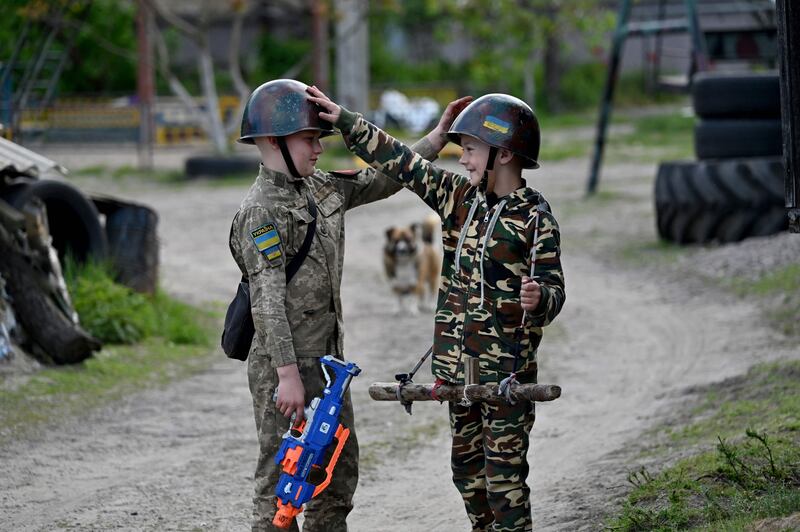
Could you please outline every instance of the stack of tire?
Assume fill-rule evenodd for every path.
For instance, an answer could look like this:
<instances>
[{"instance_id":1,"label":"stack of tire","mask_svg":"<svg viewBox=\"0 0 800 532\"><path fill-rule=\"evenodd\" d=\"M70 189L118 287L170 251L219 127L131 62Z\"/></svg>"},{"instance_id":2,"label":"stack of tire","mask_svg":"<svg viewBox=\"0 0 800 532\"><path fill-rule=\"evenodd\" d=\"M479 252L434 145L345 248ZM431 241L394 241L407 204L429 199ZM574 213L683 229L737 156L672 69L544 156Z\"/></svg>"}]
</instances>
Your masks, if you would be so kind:
<instances>
[{"instance_id":1,"label":"stack of tire","mask_svg":"<svg viewBox=\"0 0 800 532\"><path fill-rule=\"evenodd\" d=\"M788 223L785 206L785 175L782 154L779 81L777 73L699 73L692 80L692 97L695 115L699 118L695 126L695 149L697 161L677 161L660 163L655 186L655 202L657 230L661 238L681 244L716 242L726 243L739 241L749 237L770 235L787 229Z\"/></svg>"}]
</instances>

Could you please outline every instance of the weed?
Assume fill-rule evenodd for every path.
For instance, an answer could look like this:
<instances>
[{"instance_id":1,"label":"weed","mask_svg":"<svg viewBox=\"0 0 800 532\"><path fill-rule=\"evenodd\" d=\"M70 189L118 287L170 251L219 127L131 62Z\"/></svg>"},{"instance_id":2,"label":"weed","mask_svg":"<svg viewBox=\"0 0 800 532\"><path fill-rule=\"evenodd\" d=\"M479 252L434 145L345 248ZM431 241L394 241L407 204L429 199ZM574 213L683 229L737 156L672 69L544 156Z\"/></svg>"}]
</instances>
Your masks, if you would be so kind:
<instances>
[{"instance_id":1,"label":"weed","mask_svg":"<svg viewBox=\"0 0 800 532\"><path fill-rule=\"evenodd\" d=\"M607 526L613 530L674 530L679 529L740 530L757 519L788 515L800 510L800 431L797 414L800 410L800 361L756 365L747 375L727 381L708 394L705 406L692 413L699 416L713 410L712 415L681 430L671 430L671 439L682 447L705 440L711 434L716 434L716 446L685 459L654 476L643 467L628 474L628 481L634 487L619 513ZM748 426L742 437L741 426Z\"/></svg>"}]
</instances>

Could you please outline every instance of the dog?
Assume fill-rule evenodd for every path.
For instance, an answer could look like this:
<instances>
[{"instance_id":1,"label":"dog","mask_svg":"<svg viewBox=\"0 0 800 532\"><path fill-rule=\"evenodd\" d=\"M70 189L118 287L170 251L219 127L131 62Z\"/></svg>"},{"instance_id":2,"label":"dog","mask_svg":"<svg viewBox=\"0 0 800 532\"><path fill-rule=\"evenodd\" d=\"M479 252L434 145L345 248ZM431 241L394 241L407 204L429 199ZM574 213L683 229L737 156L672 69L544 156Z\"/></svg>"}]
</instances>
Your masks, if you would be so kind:
<instances>
[{"instance_id":1,"label":"dog","mask_svg":"<svg viewBox=\"0 0 800 532\"><path fill-rule=\"evenodd\" d=\"M438 216L431 214L421 222L403 227L391 227L386 230L386 240L383 251L383 260L385 272L392 290L398 298L397 313L417 314L419 310L432 310L435 306L436 297L438 290L442 258L438 247L434 242L437 227L440 223Z\"/></svg>"}]
</instances>

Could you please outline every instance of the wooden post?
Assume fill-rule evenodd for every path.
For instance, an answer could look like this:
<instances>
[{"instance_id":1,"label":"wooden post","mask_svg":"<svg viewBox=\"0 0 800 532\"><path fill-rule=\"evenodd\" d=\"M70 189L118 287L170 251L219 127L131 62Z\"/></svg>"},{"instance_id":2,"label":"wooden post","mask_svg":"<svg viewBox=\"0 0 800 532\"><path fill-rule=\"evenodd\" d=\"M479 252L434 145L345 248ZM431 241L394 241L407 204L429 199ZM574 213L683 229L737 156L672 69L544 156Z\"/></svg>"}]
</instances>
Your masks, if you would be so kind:
<instances>
[{"instance_id":1,"label":"wooden post","mask_svg":"<svg viewBox=\"0 0 800 532\"><path fill-rule=\"evenodd\" d=\"M794 0L777 0L776 5L779 51L781 107L783 138L783 153L785 169L786 195L786 202L791 232L800 233L800 70L796 67L800 58L800 5Z\"/></svg>"},{"instance_id":2,"label":"wooden post","mask_svg":"<svg viewBox=\"0 0 800 532\"><path fill-rule=\"evenodd\" d=\"M506 397L498 394L499 385L442 385L436 389L436 399L431 394L434 384L420 384L410 383L403 386L401 392L401 398L405 401L425 401L438 400L455 402L459 401L465 397L473 402L485 402L491 404L506 404ZM556 400L561 394L561 389L558 385L542 384L516 384L511 386L511 397L516 401L534 401L539 402ZM399 383L375 383L370 386L369 393L372 399L378 401L398 401L397 390Z\"/></svg>"}]
</instances>

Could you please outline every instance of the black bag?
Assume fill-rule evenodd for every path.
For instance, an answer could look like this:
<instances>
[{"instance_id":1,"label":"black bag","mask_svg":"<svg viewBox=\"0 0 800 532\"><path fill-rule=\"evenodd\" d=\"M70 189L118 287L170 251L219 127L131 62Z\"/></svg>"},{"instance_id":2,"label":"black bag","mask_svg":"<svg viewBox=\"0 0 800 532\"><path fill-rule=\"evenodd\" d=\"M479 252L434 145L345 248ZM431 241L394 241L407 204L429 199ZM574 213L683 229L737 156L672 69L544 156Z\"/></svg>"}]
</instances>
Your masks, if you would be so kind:
<instances>
[{"instance_id":1,"label":"black bag","mask_svg":"<svg viewBox=\"0 0 800 532\"><path fill-rule=\"evenodd\" d=\"M243 276L237 288L236 295L229 305L226 314L221 340L221 345L228 358L244 361L248 358L250 348L255 331L252 318L249 285L247 278ZM317 217L317 208L312 196L308 196L308 206L312 219L300 249L286 267L286 284L290 282L299 269L308 254L315 232Z\"/></svg>"}]
</instances>

